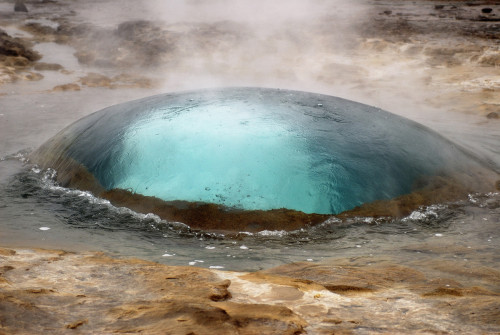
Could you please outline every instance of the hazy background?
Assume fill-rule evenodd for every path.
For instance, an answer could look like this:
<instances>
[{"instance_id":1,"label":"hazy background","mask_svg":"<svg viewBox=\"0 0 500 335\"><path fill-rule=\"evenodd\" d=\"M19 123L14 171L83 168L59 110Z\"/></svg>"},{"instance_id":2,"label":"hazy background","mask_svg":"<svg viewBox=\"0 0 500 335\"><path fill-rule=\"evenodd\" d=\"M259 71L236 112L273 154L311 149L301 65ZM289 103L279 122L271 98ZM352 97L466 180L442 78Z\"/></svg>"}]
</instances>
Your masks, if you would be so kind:
<instances>
[{"instance_id":1,"label":"hazy background","mask_svg":"<svg viewBox=\"0 0 500 335\"><path fill-rule=\"evenodd\" d=\"M494 34L494 27L475 20L481 13L481 6L448 6L438 11L433 1L400 2L329 0L178 0L162 1L158 0L82 1L60 0L54 3L27 2L30 13L12 15L12 1L0 3L0 13L12 19L0 22L3 29L33 41L34 48L43 55L41 61L63 65L63 71L32 71L43 75L42 81L20 81L0 87L4 118L9 120L2 131L6 143L19 142L11 148L20 148L24 141L18 138L43 123L45 136L34 145L51 136L65 125L102 107L144 96L165 92L220 86L255 86L294 89L330 94L376 106L420 122L477 151L493 151L498 161L498 125L484 117L488 112L500 110L500 67L499 48L487 34ZM74 84L80 91L50 90L56 86ZM492 4L495 13L500 7Z\"/></svg>"}]
</instances>

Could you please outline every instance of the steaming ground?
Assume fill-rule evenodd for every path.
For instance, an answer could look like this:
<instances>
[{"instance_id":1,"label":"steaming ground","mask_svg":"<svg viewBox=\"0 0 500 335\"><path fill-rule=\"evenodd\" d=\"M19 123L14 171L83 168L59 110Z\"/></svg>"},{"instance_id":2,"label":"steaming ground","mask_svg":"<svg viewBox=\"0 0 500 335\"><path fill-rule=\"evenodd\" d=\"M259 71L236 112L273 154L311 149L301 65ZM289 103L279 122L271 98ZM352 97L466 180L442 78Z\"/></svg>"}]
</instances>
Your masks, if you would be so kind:
<instances>
[{"instance_id":1,"label":"steaming ground","mask_svg":"<svg viewBox=\"0 0 500 335\"><path fill-rule=\"evenodd\" d=\"M331 94L373 105L421 122L473 151L498 168L500 164L500 62L499 29L500 6L489 1L260 1L167 1L105 1L61 0L52 2L27 1L28 13L12 13L13 2L0 2L0 43L0 239L2 246L61 248L71 250L104 250L116 255L139 257L165 263L240 270L254 270L283 265L266 273L257 273L251 281L229 272L223 276L233 282L229 288L236 302L286 305L310 324L306 329L311 333L344 332L427 333L494 333L499 331L498 230L500 201L497 193L470 196L467 201L421 209L400 222L381 222L366 217L340 226L335 222L307 232L217 239L196 231L188 234L106 205L87 195L38 185L39 170L23 172L22 161L5 157L38 146L68 124L105 106L168 91L231 85L275 87ZM2 261L0 291L27 281L13 275L26 272L22 264L32 252L18 251L18 256L1 249ZM23 302L30 294L42 298L65 294L63 286L48 287L43 278L8 294ZM316 292L296 286L298 281L323 284L330 289ZM64 325L90 332L93 318ZM51 278L57 282L67 282L60 270L68 271L69 265L60 266ZM292 283L275 281L269 273L291 276ZM344 275L340 280L331 273L325 278L324 266ZM130 277L130 273L107 280L113 284ZM3 281L5 272L13 273L8 285ZM81 305L81 292L77 292L75 307ZM112 271L97 269L96 273L116 274ZM13 320L26 315L21 308ZM14 299L0 299L0 303L11 303ZM87 300L95 290L94 286L87 293ZM304 290L304 299L294 299ZM133 298L137 295L113 295ZM57 311L69 310L57 305Z\"/></svg>"},{"instance_id":2,"label":"steaming ground","mask_svg":"<svg viewBox=\"0 0 500 335\"><path fill-rule=\"evenodd\" d=\"M8 4L3 4L0 20L1 27L13 37L32 43L31 48L43 57L37 61L25 61L26 55L4 58L0 71L1 92L6 105L19 94L40 92L54 90L55 101L71 94L84 101L104 99L102 105L76 104L82 107L62 112L69 116L66 123L93 111L97 107L159 92L218 86L255 86L287 88L330 94L377 106L426 124L486 156L489 149L497 156L498 149L488 144L486 150L474 138L486 129L493 128L486 142L496 142L499 135L495 130L500 107L500 61L498 39L500 35L496 16L500 10L498 5L452 1L440 6L431 1L405 2L364 1L355 3L341 0L331 1L229 1L219 0L210 2L202 1L121 1L118 7L114 1L64 1L28 4L29 14L13 14ZM139 88L122 96L105 88ZM2 138L11 142L10 129L2 129ZM3 118L15 118L8 107ZM43 139L50 137L58 128L54 127ZM491 14L481 12L485 7L493 9ZM499 165L499 158L489 157Z\"/></svg>"}]
</instances>

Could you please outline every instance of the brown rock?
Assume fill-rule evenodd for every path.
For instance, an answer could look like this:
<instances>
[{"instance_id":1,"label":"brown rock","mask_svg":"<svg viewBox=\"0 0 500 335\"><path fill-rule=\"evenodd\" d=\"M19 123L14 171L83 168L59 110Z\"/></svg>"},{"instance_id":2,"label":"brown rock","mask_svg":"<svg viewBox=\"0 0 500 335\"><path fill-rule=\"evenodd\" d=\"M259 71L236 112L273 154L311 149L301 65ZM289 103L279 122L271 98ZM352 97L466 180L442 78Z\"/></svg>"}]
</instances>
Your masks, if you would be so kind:
<instances>
[{"instance_id":1,"label":"brown rock","mask_svg":"<svg viewBox=\"0 0 500 335\"><path fill-rule=\"evenodd\" d=\"M495 67L500 66L500 53L496 52L496 53L487 54L482 56L479 60L479 64L483 65L484 66L491 66Z\"/></svg>"},{"instance_id":2,"label":"brown rock","mask_svg":"<svg viewBox=\"0 0 500 335\"><path fill-rule=\"evenodd\" d=\"M74 83L68 83L70 84L65 84L56 86L51 90L55 92L68 91L78 91L81 89L79 85Z\"/></svg>"},{"instance_id":3,"label":"brown rock","mask_svg":"<svg viewBox=\"0 0 500 335\"><path fill-rule=\"evenodd\" d=\"M111 87L112 83L112 82L111 78L105 76L97 73L90 73L83 77L80 78L80 82L84 85L90 87Z\"/></svg>"},{"instance_id":4,"label":"brown rock","mask_svg":"<svg viewBox=\"0 0 500 335\"><path fill-rule=\"evenodd\" d=\"M79 63L87 65L92 64L96 58L96 56L95 52L86 50L79 50L81 51L77 51L74 55L77 59Z\"/></svg>"},{"instance_id":5,"label":"brown rock","mask_svg":"<svg viewBox=\"0 0 500 335\"><path fill-rule=\"evenodd\" d=\"M67 325L66 324L66 328L71 329L75 329L89 322L88 321L87 319L84 320L80 320Z\"/></svg>"},{"instance_id":6,"label":"brown rock","mask_svg":"<svg viewBox=\"0 0 500 335\"><path fill-rule=\"evenodd\" d=\"M499 271L494 271L484 284L493 284L493 289L476 286L467 287L453 279L437 277L435 271L427 272L431 279L415 268L394 264L371 257L360 258L329 260L328 264L294 263L259 272L242 275L238 278L254 283L284 287L296 287L306 294L289 304L294 312L298 313L308 321L310 325L305 329L315 334L348 334L359 329L375 329L374 333L390 334L395 333L413 333L415 329L425 329L425 333L441 333L444 328L448 333L460 332L479 333L498 330L500 303L497 280L494 276ZM436 261L436 263L447 263L449 268L464 274L471 271L456 263ZM272 298L272 294L260 294L265 299ZM235 289L232 296L239 297L239 292ZM489 271L482 269L481 276ZM425 269L425 262L419 268ZM464 277L466 283L471 277Z\"/></svg>"},{"instance_id":7,"label":"brown rock","mask_svg":"<svg viewBox=\"0 0 500 335\"><path fill-rule=\"evenodd\" d=\"M30 81L38 81L44 78L45 77L41 74L36 72L28 72L20 75L22 79Z\"/></svg>"},{"instance_id":8,"label":"brown rock","mask_svg":"<svg viewBox=\"0 0 500 335\"><path fill-rule=\"evenodd\" d=\"M31 66L32 62L26 58L22 56L5 56L7 57L3 57L3 62L5 66L9 66L18 69L26 68L30 66Z\"/></svg>"},{"instance_id":9,"label":"brown rock","mask_svg":"<svg viewBox=\"0 0 500 335\"><path fill-rule=\"evenodd\" d=\"M40 71L58 71L63 69L63 67L59 64L50 63L38 62L39 63L35 63L34 68L35 70Z\"/></svg>"},{"instance_id":10,"label":"brown rock","mask_svg":"<svg viewBox=\"0 0 500 335\"><path fill-rule=\"evenodd\" d=\"M257 210L243 210L226 208L222 205L181 201L166 201L150 196L145 196L120 189L113 189L99 194L99 196L108 200L114 205L127 207L141 213L154 213L163 218L174 221L186 223L192 228L214 231L248 231L252 232L266 230L293 230L323 222L331 215L309 214L289 209Z\"/></svg>"},{"instance_id":11,"label":"brown rock","mask_svg":"<svg viewBox=\"0 0 500 335\"><path fill-rule=\"evenodd\" d=\"M23 57L27 59L32 62L40 59L41 55L31 49L20 39L12 37L0 30L0 55L19 57Z\"/></svg>"},{"instance_id":12,"label":"brown rock","mask_svg":"<svg viewBox=\"0 0 500 335\"><path fill-rule=\"evenodd\" d=\"M57 31L52 27L35 22L29 22L23 26L23 30L29 31L31 33L37 35L54 35Z\"/></svg>"},{"instance_id":13,"label":"brown rock","mask_svg":"<svg viewBox=\"0 0 500 335\"><path fill-rule=\"evenodd\" d=\"M4 248L0 248L0 256L11 256L16 254L16 251L11 249Z\"/></svg>"},{"instance_id":14,"label":"brown rock","mask_svg":"<svg viewBox=\"0 0 500 335\"><path fill-rule=\"evenodd\" d=\"M111 333L183 334L300 334L307 324L287 307L251 303L231 302L230 280L221 281L218 276L209 270L191 267L171 267L140 260L119 260L110 258L98 253L76 254L43 250L18 250L18 252L2 249L1 261L6 271L1 275L11 284L0 286L0 323L4 333L62 333L69 328L86 334Z\"/></svg>"},{"instance_id":15,"label":"brown rock","mask_svg":"<svg viewBox=\"0 0 500 335\"><path fill-rule=\"evenodd\" d=\"M25 5L23 0L16 0L14 7L14 11L17 12L28 12L28 10L26 6Z\"/></svg>"},{"instance_id":16,"label":"brown rock","mask_svg":"<svg viewBox=\"0 0 500 335\"><path fill-rule=\"evenodd\" d=\"M495 112L491 112L489 113L485 116L489 119L499 119L500 117L499 113Z\"/></svg>"},{"instance_id":17,"label":"brown rock","mask_svg":"<svg viewBox=\"0 0 500 335\"><path fill-rule=\"evenodd\" d=\"M423 274L410 268L396 265L390 265L384 266L363 268L358 266L350 266L345 264L328 266L324 265L312 264L307 262L296 263L288 264L267 270L248 275L250 278L254 276L264 278L272 277L276 276L297 279L308 285L317 284L334 293L346 295L356 295L375 292L376 290L387 289L392 287L401 282L410 283L422 282L425 278Z\"/></svg>"}]
</instances>

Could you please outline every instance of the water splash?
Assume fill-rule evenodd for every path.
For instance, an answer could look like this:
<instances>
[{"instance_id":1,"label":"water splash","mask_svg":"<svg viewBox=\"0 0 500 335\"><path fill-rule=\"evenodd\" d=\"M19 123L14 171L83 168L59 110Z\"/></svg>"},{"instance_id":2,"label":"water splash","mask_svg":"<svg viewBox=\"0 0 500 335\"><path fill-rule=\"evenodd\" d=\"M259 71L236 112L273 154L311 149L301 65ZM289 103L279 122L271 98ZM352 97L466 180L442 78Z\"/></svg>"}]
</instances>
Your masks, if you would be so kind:
<instances>
[{"instance_id":1,"label":"water splash","mask_svg":"<svg viewBox=\"0 0 500 335\"><path fill-rule=\"evenodd\" d=\"M204 221L218 221L222 213L232 213L229 221L244 221L243 214L233 211L248 211L262 216L263 211L287 209L285 222L291 221L296 212L328 215L323 217L300 217L297 221L310 222L326 221L329 214L337 214L371 202L391 199L429 186L429 179L439 177L439 183L446 184L441 178L478 171L481 163L449 141L421 125L373 107L334 97L304 92L255 88L226 88L160 95L111 107L91 115L68 127L42 147L33 157L45 167L54 167L60 172L60 179L67 185L87 189L111 199L134 198L134 207L153 201L146 210L161 206L159 199L169 204L166 217L190 224L201 216L210 216ZM269 229L265 223L272 219L262 218L257 230ZM258 221L251 217L246 224ZM195 207L198 213L187 213ZM219 211L218 217L212 216L214 211ZM184 214L175 216L182 209Z\"/></svg>"}]
</instances>

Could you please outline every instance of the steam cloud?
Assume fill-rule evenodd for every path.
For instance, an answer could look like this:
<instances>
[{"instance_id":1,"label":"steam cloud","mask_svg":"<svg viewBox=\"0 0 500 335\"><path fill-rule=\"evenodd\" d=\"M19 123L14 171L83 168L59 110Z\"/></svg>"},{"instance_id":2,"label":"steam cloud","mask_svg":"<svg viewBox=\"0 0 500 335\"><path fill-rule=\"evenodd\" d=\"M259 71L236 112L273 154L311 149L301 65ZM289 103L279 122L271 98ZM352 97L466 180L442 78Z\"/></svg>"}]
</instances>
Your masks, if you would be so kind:
<instances>
[{"instance_id":1,"label":"steam cloud","mask_svg":"<svg viewBox=\"0 0 500 335\"><path fill-rule=\"evenodd\" d=\"M353 85L357 83L351 79L363 74L363 69L353 63L352 55L357 45L357 27L366 7L358 3L354 4L345 0L285 0L273 1L257 0L253 1L239 0L182 0L166 1L153 0L141 2L127 2L114 9L115 22L106 14L113 9L100 6L100 13L93 10L83 10L87 20L102 26L118 26L121 22L147 19L167 33L161 37L171 42L161 61L152 68L152 74L160 74L164 91L223 86L253 86L276 87L320 92L352 98L360 97L351 93Z\"/></svg>"}]
</instances>

